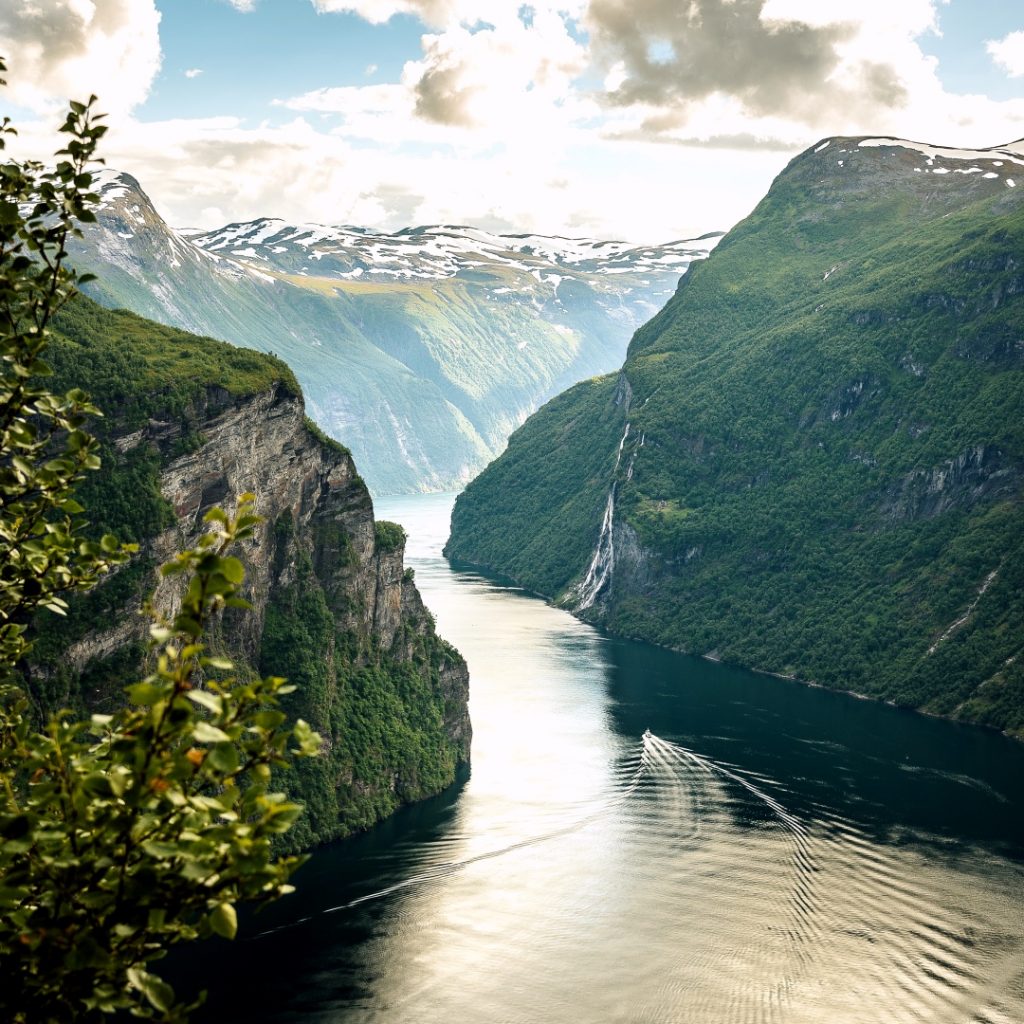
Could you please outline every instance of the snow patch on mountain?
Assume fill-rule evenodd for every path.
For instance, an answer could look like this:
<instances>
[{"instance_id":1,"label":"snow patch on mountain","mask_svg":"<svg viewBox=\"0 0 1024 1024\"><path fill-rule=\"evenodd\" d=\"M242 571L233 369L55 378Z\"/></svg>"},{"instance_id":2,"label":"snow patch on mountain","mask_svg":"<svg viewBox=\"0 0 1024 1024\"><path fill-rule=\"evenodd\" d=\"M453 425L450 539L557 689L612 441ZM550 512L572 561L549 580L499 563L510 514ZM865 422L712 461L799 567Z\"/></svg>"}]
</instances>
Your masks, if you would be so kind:
<instances>
[{"instance_id":1,"label":"snow patch on mountain","mask_svg":"<svg viewBox=\"0 0 1024 1024\"><path fill-rule=\"evenodd\" d=\"M922 153L926 158L926 166L930 168L934 167L936 160L953 161L989 162L992 167L1001 167L1004 161L1008 161L1018 166L1024 167L1024 150L1020 149L1021 143L1012 143L1006 146L983 149L962 149L938 146L890 137L862 138L857 145L861 148L880 148L887 147L907 149ZM949 173L949 169L937 168L931 173ZM959 173L981 172L982 168L977 167Z\"/></svg>"},{"instance_id":2,"label":"snow patch on mountain","mask_svg":"<svg viewBox=\"0 0 1024 1024\"><path fill-rule=\"evenodd\" d=\"M541 283L557 288L566 271L595 276L623 273L682 273L692 260L706 257L721 235L675 241L656 246L635 246L627 242L530 234L497 234L471 227L443 225L408 228L392 234L381 234L348 225L290 224L281 220L264 218L243 224L234 223L217 230L193 236L188 240L210 253L224 253L246 261L261 261L285 273L309 273L343 280L367 277L378 280L439 280L505 268L524 270Z\"/></svg>"}]
</instances>

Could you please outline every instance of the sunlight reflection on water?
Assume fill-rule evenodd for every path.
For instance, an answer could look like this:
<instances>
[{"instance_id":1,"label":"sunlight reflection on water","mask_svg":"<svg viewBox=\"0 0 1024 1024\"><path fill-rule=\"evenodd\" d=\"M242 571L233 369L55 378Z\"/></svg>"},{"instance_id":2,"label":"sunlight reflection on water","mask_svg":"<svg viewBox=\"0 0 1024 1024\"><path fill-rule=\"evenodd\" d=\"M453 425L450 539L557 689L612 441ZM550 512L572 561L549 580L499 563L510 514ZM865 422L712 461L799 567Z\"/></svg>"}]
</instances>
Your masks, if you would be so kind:
<instances>
[{"instance_id":1,"label":"sunlight reflection on water","mask_svg":"<svg viewBox=\"0 0 1024 1024\"><path fill-rule=\"evenodd\" d=\"M294 906L271 910L267 937L239 946L251 995L242 1020L423 1024L637 1022L827 1024L1020 1023L1024 1018L1024 750L999 738L606 637L558 610L471 572L454 571L441 559L451 495L378 500L378 515L404 523L411 536L407 559L443 636L459 647L470 665L474 738L472 774L462 787L355 840L320 850L302 873ZM262 964L285 966L287 984L256 983ZM215 991L211 1019L229 1019Z\"/></svg>"}]
</instances>

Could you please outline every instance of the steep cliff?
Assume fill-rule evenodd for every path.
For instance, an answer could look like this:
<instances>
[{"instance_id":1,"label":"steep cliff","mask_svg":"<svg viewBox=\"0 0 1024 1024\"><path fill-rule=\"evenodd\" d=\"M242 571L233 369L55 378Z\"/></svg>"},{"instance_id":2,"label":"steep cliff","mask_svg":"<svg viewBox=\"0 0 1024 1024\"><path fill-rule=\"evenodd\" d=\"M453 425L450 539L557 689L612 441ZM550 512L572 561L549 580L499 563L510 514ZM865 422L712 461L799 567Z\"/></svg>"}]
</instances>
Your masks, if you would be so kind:
<instances>
[{"instance_id":1,"label":"steep cliff","mask_svg":"<svg viewBox=\"0 0 1024 1024\"><path fill-rule=\"evenodd\" d=\"M265 522L240 554L247 571L245 595L253 610L226 614L214 640L250 670L287 676L297 687L286 710L305 718L326 738L326 756L300 768L291 789L309 808L293 838L306 844L365 827L403 803L438 791L451 782L469 754L468 673L460 655L439 637L403 563L404 534L393 524L375 523L371 499L348 451L319 432L306 420L301 394L286 367L276 360L151 324L129 314L107 312L83 300L62 316L53 352L59 385L71 382L87 387L109 415L97 428L103 442L104 471L83 490L83 502L103 527L141 540L141 555L96 594L75 603L67 625L48 623L31 680L44 705L76 704L96 710L121 699L127 671L141 657L145 623L134 611L144 592L165 613L175 607L181 581L159 580L152 568L198 538L206 509L252 491Z\"/></svg>"},{"instance_id":2,"label":"steep cliff","mask_svg":"<svg viewBox=\"0 0 1024 1024\"><path fill-rule=\"evenodd\" d=\"M665 309L635 334L622 372L580 384L542 408L511 438L508 451L468 487L455 506L448 556L493 567L617 632L1024 734L1024 221L1024 159L1020 147L968 152L889 139L834 138L795 158L752 214L725 237L709 259L692 268Z\"/></svg>"}]
</instances>

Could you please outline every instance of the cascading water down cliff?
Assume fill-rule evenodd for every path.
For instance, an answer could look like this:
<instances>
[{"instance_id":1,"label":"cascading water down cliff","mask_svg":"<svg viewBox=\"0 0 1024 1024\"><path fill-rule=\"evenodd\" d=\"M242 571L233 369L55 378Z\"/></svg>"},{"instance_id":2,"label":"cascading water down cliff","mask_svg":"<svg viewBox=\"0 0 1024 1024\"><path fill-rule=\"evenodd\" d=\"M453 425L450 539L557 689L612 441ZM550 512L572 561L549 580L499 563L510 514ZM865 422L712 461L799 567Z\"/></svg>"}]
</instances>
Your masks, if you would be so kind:
<instances>
[{"instance_id":1,"label":"cascading water down cliff","mask_svg":"<svg viewBox=\"0 0 1024 1024\"><path fill-rule=\"evenodd\" d=\"M599 537L590 563L584 577L573 590L565 606L577 614L591 608L611 585L615 562L614 515L618 481L617 477L625 445L630 433L631 425L627 422L617 450L612 482L609 489ZM627 475L632 476L632 458Z\"/></svg>"}]
</instances>

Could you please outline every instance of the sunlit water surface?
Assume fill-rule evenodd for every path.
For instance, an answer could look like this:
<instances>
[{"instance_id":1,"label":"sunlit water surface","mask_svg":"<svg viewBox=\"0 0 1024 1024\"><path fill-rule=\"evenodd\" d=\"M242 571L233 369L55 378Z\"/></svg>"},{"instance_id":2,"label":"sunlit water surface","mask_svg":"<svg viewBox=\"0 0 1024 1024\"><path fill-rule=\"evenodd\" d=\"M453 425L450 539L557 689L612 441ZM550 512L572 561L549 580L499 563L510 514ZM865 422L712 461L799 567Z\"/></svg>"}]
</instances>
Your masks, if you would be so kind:
<instances>
[{"instance_id":1,"label":"sunlit water surface","mask_svg":"<svg viewBox=\"0 0 1024 1024\"><path fill-rule=\"evenodd\" d=\"M402 813L369 834L320 850L297 877L298 893L245 922L246 939L206 946L200 981L211 988L208 1020L494 1024L498 1022L623 1022L877 1024L1024 1022L1024 747L995 735L625 641L612 640L521 591L448 565L441 555L453 497L434 495L376 501L378 516L403 523L410 534L408 561L441 633L462 651L470 665L474 736L472 774L445 795Z\"/></svg>"}]
</instances>

